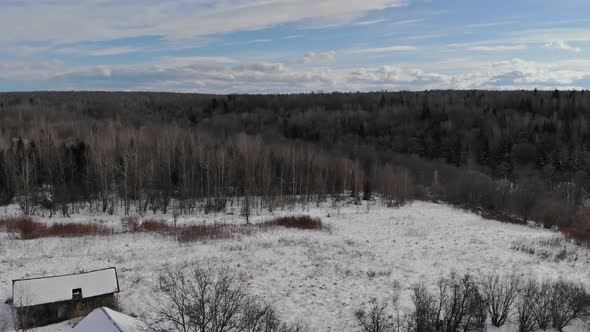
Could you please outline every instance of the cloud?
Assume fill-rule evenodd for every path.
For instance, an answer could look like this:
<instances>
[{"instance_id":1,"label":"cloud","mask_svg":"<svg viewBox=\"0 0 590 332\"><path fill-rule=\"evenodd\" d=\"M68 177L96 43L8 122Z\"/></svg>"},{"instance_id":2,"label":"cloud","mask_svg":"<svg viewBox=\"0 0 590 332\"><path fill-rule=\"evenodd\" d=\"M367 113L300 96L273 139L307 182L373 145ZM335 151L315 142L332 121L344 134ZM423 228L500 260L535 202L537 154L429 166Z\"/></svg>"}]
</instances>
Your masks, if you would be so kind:
<instances>
[{"instance_id":1,"label":"cloud","mask_svg":"<svg viewBox=\"0 0 590 332\"><path fill-rule=\"evenodd\" d=\"M110 0L88 1L58 0L24 0L4 3L0 12L0 30L11 32L0 35L0 41L14 41L18 42L45 41L52 43L61 43L104 40L142 36L161 36L169 40L185 39L241 31L256 30L276 25L316 21L337 22L341 24L349 23L369 12L405 5L407 0L326 0L322 1L310 0L227 0L223 1L203 0L196 1L176 0L164 1L146 0L114 1ZM23 24L24 20L32 24Z\"/></svg>"},{"instance_id":2,"label":"cloud","mask_svg":"<svg viewBox=\"0 0 590 332\"><path fill-rule=\"evenodd\" d=\"M348 53L353 54L377 53L396 52L403 52L414 51L418 49L414 46L402 45L395 45L393 46L377 48L373 48L357 49L349 50Z\"/></svg>"},{"instance_id":3,"label":"cloud","mask_svg":"<svg viewBox=\"0 0 590 332\"><path fill-rule=\"evenodd\" d=\"M577 47L573 47L566 42L564 41L553 41L545 44L545 47L548 48L558 49L566 51L577 52L575 53L581 52L581 48Z\"/></svg>"},{"instance_id":4,"label":"cloud","mask_svg":"<svg viewBox=\"0 0 590 332\"><path fill-rule=\"evenodd\" d=\"M301 64L330 64L334 62L336 54L336 52L332 50L329 51L316 53L317 52L310 52L301 57L302 58L297 59L296 63Z\"/></svg>"},{"instance_id":5,"label":"cloud","mask_svg":"<svg viewBox=\"0 0 590 332\"><path fill-rule=\"evenodd\" d=\"M502 45L480 46L475 46L467 47L466 49L471 51L486 52L503 52L514 51L523 50L527 48L527 47L528 46L520 44L522 45Z\"/></svg>"},{"instance_id":6,"label":"cloud","mask_svg":"<svg viewBox=\"0 0 590 332\"><path fill-rule=\"evenodd\" d=\"M425 19L410 19L408 20L403 20L392 22L391 25L402 25L415 23L419 23L425 21Z\"/></svg>"},{"instance_id":7,"label":"cloud","mask_svg":"<svg viewBox=\"0 0 590 332\"><path fill-rule=\"evenodd\" d=\"M292 66L276 62L250 62L242 63L233 58L215 57L164 57L152 63L129 65L106 65L65 68L61 62L19 63L0 63L0 80L5 79L22 82L39 83L59 89L109 89L222 93L284 93L318 91L371 91L384 90L465 89L532 89L579 88L590 76L590 60L581 60L546 63L515 59L485 63L465 59L451 63L421 65L417 64L396 64L372 67L352 68L305 66Z\"/></svg>"},{"instance_id":8,"label":"cloud","mask_svg":"<svg viewBox=\"0 0 590 332\"><path fill-rule=\"evenodd\" d=\"M363 21L356 22L353 24L359 26L363 26L372 25L389 21L390 20L384 19L379 19L375 20Z\"/></svg>"},{"instance_id":9,"label":"cloud","mask_svg":"<svg viewBox=\"0 0 590 332\"><path fill-rule=\"evenodd\" d=\"M485 28L497 26L512 24L515 22L513 21L499 21L495 22L491 22L483 23L471 24L467 25L467 27L472 28Z\"/></svg>"},{"instance_id":10,"label":"cloud","mask_svg":"<svg viewBox=\"0 0 590 332\"><path fill-rule=\"evenodd\" d=\"M125 46L120 47L104 48L92 48L76 47L72 47L56 48L55 51L58 54L63 54L81 56L93 56L97 57L119 55L133 53L142 51L143 49L135 47Z\"/></svg>"},{"instance_id":11,"label":"cloud","mask_svg":"<svg viewBox=\"0 0 590 332\"><path fill-rule=\"evenodd\" d=\"M90 52L89 51L89 55L94 56L107 56L125 54L137 52L142 50L140 48L123 46L125 47L119 47L100 49L94 50Z\"/></svg>"}]
</instances>

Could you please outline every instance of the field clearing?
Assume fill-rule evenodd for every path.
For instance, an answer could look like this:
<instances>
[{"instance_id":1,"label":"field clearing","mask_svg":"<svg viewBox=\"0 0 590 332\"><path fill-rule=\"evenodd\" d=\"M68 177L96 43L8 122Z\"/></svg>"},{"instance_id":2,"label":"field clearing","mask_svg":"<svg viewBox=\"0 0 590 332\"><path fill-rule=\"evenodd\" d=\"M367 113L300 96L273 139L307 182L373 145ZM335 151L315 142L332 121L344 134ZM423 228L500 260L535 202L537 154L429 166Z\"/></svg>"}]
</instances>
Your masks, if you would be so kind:
<instances>
[{"instance_id":1,"label":"field clearing","mask_svg":"<svg viewBox=\"0 0 590 332\"><path fill-rule=\"evenodd\" d=\"M49 275L56 275L114 266L118 269L121 289L120 301L125 313L142 315L157 299L153 290L161 271L181 265L202 264L227 265L233 269L247 286L248 292L272 303L283 320L306 323L313 331L356 331L354 311L374 299L390 302L393 295L399 295L402 309L410 307L410 294L414 285L419 282L434 286L438 278L453 271L479 276L514 273L533 278L554 280L561 278L590 285L590 251L566 242L560 233L534 227L502 223L483 219L479 216L443 205L419 202L396 209L387 208L378 204L370 207L350 205L337 209L328 205L304 210L267 212L251 217L254 224L279 216L304 214L320 218L329 230L314 231L279 228L226 240L203 241L179 244L171 237L153 233L123 233L107 236L76 238L43 238L32 240L19 240L0 232L0 297L2 304L10 295L12 279ZM243 223L244 219L236 213L180 217L182 225L196 225L206 223ZM84 222L122 228L121 216L92 216L76 215L69 219L51 218L36 218L45 222ZM35 330L40 331L67 331L68 323ZM585 327L579 325L569 331L584 331ZM6 214L14 214L14 207L9 207ZM145 218L166 218L150 215ZM7 308L3 303L1 309L6 313Z\"/></svg>"}]
</instances>

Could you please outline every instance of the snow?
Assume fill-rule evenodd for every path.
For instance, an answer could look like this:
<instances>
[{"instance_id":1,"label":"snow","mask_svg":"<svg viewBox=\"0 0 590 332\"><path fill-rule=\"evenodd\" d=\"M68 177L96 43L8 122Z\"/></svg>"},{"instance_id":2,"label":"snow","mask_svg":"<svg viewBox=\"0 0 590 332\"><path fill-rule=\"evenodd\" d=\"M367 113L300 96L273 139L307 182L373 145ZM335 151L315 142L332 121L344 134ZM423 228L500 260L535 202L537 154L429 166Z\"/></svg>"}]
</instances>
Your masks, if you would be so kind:
<instances>
[{"instance_id":1,"label":"snow","mask_svg":"<svg viewBox=\"0 0 590 332\"><path fill-rule=\"evenodd\" d=\"M27 306L32 306L41 304L52 303L71 300L73 289L82 289L82 298L86 298L115 293L119 290L117 281L116 270L113 268L105 269L77 274L55 276L27 279L15 280L13 284L13 293L14 303L16 307Z\"/></svg>"},{"instance_id":2,"label":"snow","mask_svg":"<svg viewBox=\"0 0 590 332\"><path fill-rule=\"evenodd\" d=\"M0 241L0 300L9 297L11 279L29 275L53 275L112 266L117 266L122 293L118 295L123 312L136 315L147 314L160 298L154 290L161 272L168 268L198 264L224 265L234 269L250 294L258 296L273 305L282 319L293 322L303 322L314 331L351 331L357 329L353 311L367 305L373 299L390 303L393 296L399 296L400 310L411 308L410 295L414 285L421 283L434 287L438 278L452 271L480 276L513 273L537 279L565 279L590 285L590 250L567 243L568 249L576 254L558 260L559 255L536 254L543 252L561 253L560 242L551 240L562 236L556 232L534 227L502 223L444 205L422 202L415 203L395 210L378 204L367 206L346 205L336 209L329 204L291 211L260 211L251 220L257 222L281 215L306 214L319 218L330 227L330 231L306 231L280 228L234 239L178 244L173 239L159 234L127 233L104 237L68 238L48 238L23 241L10 238ZM184 216L181 221L186 224L216 223L243 223L244 219L236 213ZM121 216L95 215L86 217L82 213L71 218L79 222L100 222L106 225L121 225ZM35 332L60 331L65 325L58 324ZM514 248L524 244L528 248L537 248L535 254ZM47 222L64 222L69 219L40 219ZM146 216L171 220L170 216ZM583 326L568 331L586 331Z\"/></svg>"},{"instance_id":3,"label":"snow","mask_svg":"<svg viewBox=\"0 0 590 332\"><path fill-rule=\"evenodd\" d=\"M140 322L134 318L112 310L107 308L98 308L93 311L76 325L72 331L73 332L135 332L140 330Z\"/></svg>"}]
</instances>

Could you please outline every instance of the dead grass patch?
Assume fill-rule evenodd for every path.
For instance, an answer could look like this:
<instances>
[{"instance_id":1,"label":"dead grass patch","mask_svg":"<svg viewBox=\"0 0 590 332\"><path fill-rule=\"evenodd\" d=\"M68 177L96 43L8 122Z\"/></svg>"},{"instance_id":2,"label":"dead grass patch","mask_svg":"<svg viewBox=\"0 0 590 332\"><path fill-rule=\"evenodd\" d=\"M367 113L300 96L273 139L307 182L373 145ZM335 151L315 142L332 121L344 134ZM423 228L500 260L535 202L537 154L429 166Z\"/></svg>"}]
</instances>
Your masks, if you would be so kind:
<instances>
[{"instance_id":1,"label":"dead grass patch","mask_svg":"<svg viewBox=\"0 0 590 332\"><path fill-rule=\"evenodd\" d=\"M141 231L149 232L166 233L173 231L173 227L166 222L165 220L147 219L143 220L140 227Z\"/></svg>"},{"instance_id":2,"label":"dead grass patch","mask_svg":"<svg viewBox=\"0 0 590 332\"><path fill-rule=\"evenodd\" d=\"M139 232L158 233L177 238L182 243L189 242L227 239L243 235L251 235L258 232L265 231L278 227L306 230L324 230L328 227L323 225L320 219L307 216L293 216L281 217L255 224L208 224L176 227L176 229L165 220L147 219L140 222L139 218L132 216L123 219L128 231L134 233ZM45 237L71 237L94 236L105 236L114 234L114 230L109 227L96 224L66 223L56 223L49 225L36 221L29 217L0 218L0 229L4 229L6 232L18 234L20 239L35 239Z\"/></svg>"},{"instance_id":3,"label":"dead grass patch","mask_svg":"<svg viewBox=\"0 0 590 332\"><path fill-rule=\"evenodd\" d=\"M105 226L94 224L66 223L55 223L49 226L36 221L29 217L12 217L0 219L0 228L4 229L6 232L18 234L20 239L26 240L31 239L35 239L45 237L70 237L93 236L113 235L113 229Z\"/></svg>"},{"instance_id":4,"label":"dead grass patch","mask_svg":"<svg viewBox=\"0 0 590 332\"><path fill-rule=\"evenodd\" d=\"M216 224L212 224L208 225L202 225L186 226L179 229L178 242L187 242L213 240L229 239L239 235L250 235L260 230L260 228L256 226L250 225L217 224Z\"/></svg>"},{"instance_id":5,"label":"dead grass patch","mask_svg":"<svg viewBox=\"0 0 590 332\"><path fill-rule=\"evenodd\" d=\"M265 222L259 225L263 227L275 227L277 226L282 227L299 229L306 230L323 230L327 228L321 221L319 218L313 218L309 216L303 215L298 216L291 216L279 217Z\"/></svg>"}]
</instances>

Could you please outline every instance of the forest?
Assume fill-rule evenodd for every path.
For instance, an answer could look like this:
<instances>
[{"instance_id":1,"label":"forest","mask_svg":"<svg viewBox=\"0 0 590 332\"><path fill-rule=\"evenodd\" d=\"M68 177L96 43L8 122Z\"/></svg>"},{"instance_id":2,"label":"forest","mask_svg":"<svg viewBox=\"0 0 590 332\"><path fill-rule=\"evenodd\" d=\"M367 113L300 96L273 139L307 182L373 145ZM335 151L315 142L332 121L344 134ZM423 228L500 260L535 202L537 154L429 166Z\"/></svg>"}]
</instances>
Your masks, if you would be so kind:
<instances>
[{"instance_id":1,"label":"forest","mask_svg":"<svg viewBox=\"0 0 590 332\"><path fill-rule=\"evenodd\" d=\"M475 211L486 217L517 223L537 222L548 228L556 227L582 242L590 240L590 225L586 205L590 184L590 122L586 115L590 107L590 92L582 91L448 91L305 94L281 95L218 95L126 92L54 92L0 93L0 206L16 201L25 215L40 213L65 216L84 208L107 213L143 214L150 212L190 214L195 211L215 212L224 210L227 204L238 204L246 220L253 209L273 209L325 202L380 200L392 207L414 200L438 201Z\"/></svg>"}]
</instances>

